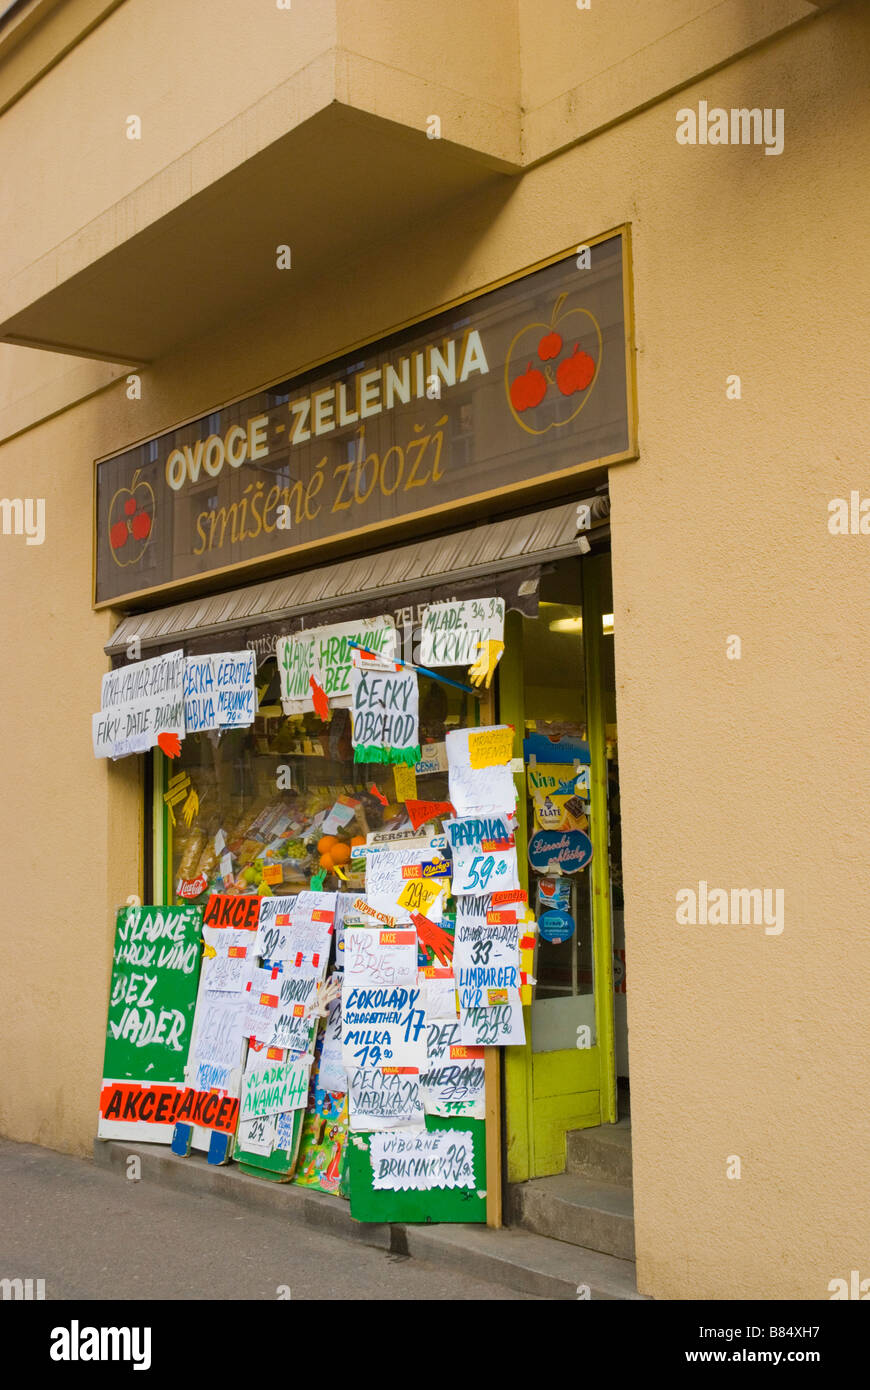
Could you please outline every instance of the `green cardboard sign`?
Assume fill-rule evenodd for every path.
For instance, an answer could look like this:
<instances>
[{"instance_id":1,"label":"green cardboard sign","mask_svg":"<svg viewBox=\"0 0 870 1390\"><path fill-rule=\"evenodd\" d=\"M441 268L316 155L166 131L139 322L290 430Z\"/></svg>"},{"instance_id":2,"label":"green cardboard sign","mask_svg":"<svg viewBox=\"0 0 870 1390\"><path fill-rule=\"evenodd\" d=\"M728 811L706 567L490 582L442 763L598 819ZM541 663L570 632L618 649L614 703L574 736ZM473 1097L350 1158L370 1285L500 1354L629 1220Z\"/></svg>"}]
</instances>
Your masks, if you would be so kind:
<instances>
[{"instance_id":1,"label":"green cardboard sign","mask_svg":"<svg viewBox=\"0 0 870 1390\"><path fill-rule=\"evenodd\" d=\"M190 905L175 907L142 906L120 908L117 915L103 1076L114 1080L133 1079L148 1082L183 1082L191 1039L201 959L202 908Z\"/></svg>"}]
</instances>

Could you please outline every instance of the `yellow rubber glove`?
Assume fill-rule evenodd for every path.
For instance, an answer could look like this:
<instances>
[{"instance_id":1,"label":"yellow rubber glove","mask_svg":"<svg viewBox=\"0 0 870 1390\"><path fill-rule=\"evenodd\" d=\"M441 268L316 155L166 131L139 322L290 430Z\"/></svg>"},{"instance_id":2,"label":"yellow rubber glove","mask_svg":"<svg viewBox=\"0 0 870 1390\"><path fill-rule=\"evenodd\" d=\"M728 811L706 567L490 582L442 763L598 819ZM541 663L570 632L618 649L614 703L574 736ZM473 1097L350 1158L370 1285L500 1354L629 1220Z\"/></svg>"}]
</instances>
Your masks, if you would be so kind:
<instances>
[{"instance_id":1,"label":"yellow rubber glove","mask_svg":"<svg viewBox=\"0 0 870 1390\"><path fill-rule=\"evenodd\" d=\"M504 650L504 643L497 640L490 639L485 642L478 643L479 654L473 665L469 669L468 676L472 684L479 686L485 681L486 689L490 688L494 672Z\"/></svg>"}]
</instances>

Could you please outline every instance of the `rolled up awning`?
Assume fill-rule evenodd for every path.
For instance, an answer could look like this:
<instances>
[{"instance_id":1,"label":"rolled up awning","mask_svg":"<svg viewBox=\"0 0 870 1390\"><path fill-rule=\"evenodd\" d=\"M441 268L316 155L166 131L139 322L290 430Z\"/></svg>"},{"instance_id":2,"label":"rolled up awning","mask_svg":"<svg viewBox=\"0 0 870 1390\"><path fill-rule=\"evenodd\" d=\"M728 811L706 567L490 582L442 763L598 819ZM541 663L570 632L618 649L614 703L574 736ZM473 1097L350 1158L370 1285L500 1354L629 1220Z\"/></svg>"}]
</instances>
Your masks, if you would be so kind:
<instances>
[{"instance_id":1,"label":"rolled up awning","mask_svg":"<svg viewBox=\"0 0 870 1390\"><path fill-rule=\"evenodd\" d=\"M608 530L609 499L598 494L551 508L376 552L123 618L105 649L116 664L127 659L128 645L137 637L143 658L182 646L190 655L252 645L260 661L274 653L276 638L300 629L393 611L398 625L415 622L415 606L443 599L493 594L505 598L506 607L533 616L537 611L539 575L544 564L581 553ZM578 529L579 507L589 507L584 529Z\"/></svg>"}]
</instances>

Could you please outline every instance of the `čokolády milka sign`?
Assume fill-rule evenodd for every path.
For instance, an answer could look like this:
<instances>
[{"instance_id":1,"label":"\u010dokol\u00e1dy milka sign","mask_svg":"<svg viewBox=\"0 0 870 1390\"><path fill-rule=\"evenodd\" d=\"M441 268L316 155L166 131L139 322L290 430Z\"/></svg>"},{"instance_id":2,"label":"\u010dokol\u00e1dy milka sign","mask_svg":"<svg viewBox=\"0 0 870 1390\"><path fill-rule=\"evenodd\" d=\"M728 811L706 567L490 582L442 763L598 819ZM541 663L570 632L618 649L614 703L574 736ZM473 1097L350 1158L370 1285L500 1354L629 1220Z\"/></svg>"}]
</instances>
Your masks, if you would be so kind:
<instances>
[{"instance_id":1,"label":"\u010dokol\u00e1dy milka sign","mask_svg":"<svg viewBox=\"0 0 870 1390\"><path fill-rule=\"evenodd\" d=\"M600 461L630 457L633 449L626 343L624 236L619 233L413 326L97 464L95 602L101 604L161 590L228 567L248 566L342 537L449 510L464 503L526 493L555 477L567 478Z\"/></svg>"}]
</instances>

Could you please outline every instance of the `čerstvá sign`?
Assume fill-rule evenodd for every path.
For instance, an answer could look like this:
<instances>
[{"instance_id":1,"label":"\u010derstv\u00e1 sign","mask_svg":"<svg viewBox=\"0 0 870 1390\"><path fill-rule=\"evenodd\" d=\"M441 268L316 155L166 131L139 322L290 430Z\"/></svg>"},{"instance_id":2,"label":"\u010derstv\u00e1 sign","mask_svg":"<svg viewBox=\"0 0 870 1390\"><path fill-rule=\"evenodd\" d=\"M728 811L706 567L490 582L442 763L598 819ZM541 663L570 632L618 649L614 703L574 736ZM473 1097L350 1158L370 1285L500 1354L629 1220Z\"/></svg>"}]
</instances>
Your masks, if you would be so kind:
<instances>
[{"instance_id":1,"label":"\u010derstv\u00e1 sign","mask_svg":"<svg viewBox=\"0 0 870 1390\"><path fill-rule=\"evenodd\" d=\"M556 470L575 474L597 461L632 456L623 294L624 242L619 233L591 246L591 267L578 270L575 253L289 381L285 381L99 463L97 468L95 597L98 604L153 591L229 566L252 565L367 529L385 533L413 516L448 514L459 504L475 501L483 514L487 499L534 490Z\"/></svg>"}]
</instances>

